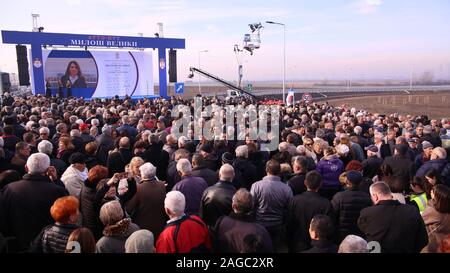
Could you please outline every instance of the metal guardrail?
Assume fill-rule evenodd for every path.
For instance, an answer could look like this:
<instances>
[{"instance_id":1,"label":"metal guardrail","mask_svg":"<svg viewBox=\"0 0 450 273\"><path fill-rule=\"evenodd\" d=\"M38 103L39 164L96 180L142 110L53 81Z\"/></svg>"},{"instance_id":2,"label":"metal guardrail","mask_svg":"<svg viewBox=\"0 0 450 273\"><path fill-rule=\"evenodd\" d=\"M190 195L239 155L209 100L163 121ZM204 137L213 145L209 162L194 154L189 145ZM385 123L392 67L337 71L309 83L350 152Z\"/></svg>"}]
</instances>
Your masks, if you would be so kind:
<instances>
[{"instance_id":1,"label":"metal guardrail","mask_svg":"<svg viewBox=\"0 0 450 273\"><path fill-rule=\"evenodd\" d=\"M340 87L322 87L302 88L298 88L294 89L296 93L318 93L324 98L327 96L323 93L355 93L388 92L403 92L407 94L411 92L438 91L450 91L450 85L446 85L442 86L416 86L411 89L407 86L386 86L352 87L351 88L339 86ZM254 89L251 93L256 96L277 95L282 93L282 89ZM204 96L213 96L217 93L211 92L204 92Z\"/></svg>"},{"instance_id":2,"label":"metal guardrail","mask_svg":"<svg viewBox=\"0 0 450 273\"><path fill-rule=\"evenodd\" d=\"M404 91L412 92L435 91L450 91L450 86L446 85L447 86L417 86L410 89L409 86L391 86L383 87L385 86L375 87L354 87L350 88L342 87L325 87L301 88L297 88L294 90L298 93L343 93L347 92L356 93L384 92L406 92ZM257 89L252 92L253 94L262 96L265 95L281 94L282 89Z\"/></svg>"},{"instance_id":3,"label":"metal guardrail","mask_svg":"<svg viewBox=\"0 0 450 273\"><path fill-rule=\"evenodd\" d=\"M435 91L450 91L450 86L417 86L410 89L409 86L390 86L386 87L354 87L350 88L342 87L324 87L316 88L318 87L308 88L298 88L294 90L298 93L329 93L331 92L336 93L353 92L357 93L384 92L412 92ZM281 94L282 89L260 89L258 90L254 90L252 93L256 95L268 95Z\"/></svg>"}]
</instances>

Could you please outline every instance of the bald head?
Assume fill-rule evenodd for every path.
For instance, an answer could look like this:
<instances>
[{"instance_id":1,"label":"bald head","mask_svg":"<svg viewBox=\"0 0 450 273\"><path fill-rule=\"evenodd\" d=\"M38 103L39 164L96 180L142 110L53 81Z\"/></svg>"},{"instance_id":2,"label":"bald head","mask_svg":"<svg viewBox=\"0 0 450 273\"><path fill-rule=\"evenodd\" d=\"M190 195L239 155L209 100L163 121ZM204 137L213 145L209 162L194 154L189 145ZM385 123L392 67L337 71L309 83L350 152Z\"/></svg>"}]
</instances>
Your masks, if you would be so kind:
<instances>
[{"instance_id":1,"label":"bald head","mask_svg":"<svg viewBox=\"0 0 450 273\"><path fill-rule=\"evenodd\" d=\"M122 137L119 142L119 146L120 148L124 148L129 149L130 147L130 141L128 137Z\"/></svg>"},{"instance_id":2,"label":"bald head","mask_svg":"<svg viewBox=\"0 0 450 273\"><path fill-rule=\"evenodd\" d=\"M225 164L220 168L219 173L219 179L222 181L232 182L234 178L235 174L234 169L230 164Z\"/></svg>"},{"instance_id":3,"label":"bald head","mask_svg":"<svg viewBox=\"0 0 450 273\"><path fill-rule=\"evenodd\" d=\"M375 205L380 201L387 200L392 200L393 198L391 191L388 185L384 182L379 182L372 184L369 189L372 200Z\"/></svg>"}]
</instances>

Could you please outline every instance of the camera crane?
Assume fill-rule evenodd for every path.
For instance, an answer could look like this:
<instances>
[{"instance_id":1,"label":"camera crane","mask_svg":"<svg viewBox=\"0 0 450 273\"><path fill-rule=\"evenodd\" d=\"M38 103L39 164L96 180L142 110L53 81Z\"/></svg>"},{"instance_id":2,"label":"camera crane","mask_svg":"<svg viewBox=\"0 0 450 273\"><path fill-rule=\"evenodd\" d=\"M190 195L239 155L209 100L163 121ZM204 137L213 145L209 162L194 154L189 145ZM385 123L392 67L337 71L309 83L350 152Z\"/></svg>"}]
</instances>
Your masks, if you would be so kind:
<instances>
[{"instance_id":1,"label":"camera crane","mask_svg":"<svg viewBox=\"0 0 450 273\"><path fill-rule=\"evenodd\" d=\"M201 74L201 75L218 82L225 86L226 86L231 89L238 91L241 95L246 96L252 99L256 100L256 97L252 94L237 86L221 78L203 70L194 67L190 67L190 73L187 78L193 78L195 73Z\"/></svg>"}]
</instances>

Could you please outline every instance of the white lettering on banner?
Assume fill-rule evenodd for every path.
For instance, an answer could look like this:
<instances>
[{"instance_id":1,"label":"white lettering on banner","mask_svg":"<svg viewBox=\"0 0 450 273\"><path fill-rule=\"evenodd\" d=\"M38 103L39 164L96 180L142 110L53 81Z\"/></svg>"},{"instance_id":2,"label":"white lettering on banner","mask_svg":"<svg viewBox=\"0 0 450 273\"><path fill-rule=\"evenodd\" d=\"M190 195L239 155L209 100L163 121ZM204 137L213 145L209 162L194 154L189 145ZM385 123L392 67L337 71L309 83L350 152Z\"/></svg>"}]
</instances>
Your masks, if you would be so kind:
<instances>
[{"instance_id":1,"label":"white lettering on banner","mask_svg":"<svg viewBox=\"0 0 450 273\"><path fill-rule=\"evenodd\" d=\"M77 46L97 46L118 47L134 47L134 48L138 47L138 43L135 41L119 41L99 40L87 40L71 39L70 41L70 45Z\"/></svg>"}]
</instances>

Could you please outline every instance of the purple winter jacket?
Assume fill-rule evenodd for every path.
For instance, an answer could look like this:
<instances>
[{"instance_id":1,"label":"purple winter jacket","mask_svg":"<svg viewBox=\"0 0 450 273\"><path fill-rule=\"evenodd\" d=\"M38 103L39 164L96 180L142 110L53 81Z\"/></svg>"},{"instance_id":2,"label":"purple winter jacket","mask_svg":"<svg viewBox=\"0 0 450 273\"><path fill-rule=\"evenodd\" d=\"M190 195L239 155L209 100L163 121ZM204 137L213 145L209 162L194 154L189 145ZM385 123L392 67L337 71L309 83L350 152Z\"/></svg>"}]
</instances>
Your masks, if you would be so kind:
<instances>
[{"instance_id":1,"label":"purple winter jacket","mask_svg":"<svg viewBox=\"0 0 450 273\"><path fill-rule=\"evenodd\" d=\"M332 188L339 187L340 183L339 181L339 177L344 171L344 163L335 155L331 155L333 156L324 157L319 161L315 169L321 174L323 179L323 183L322 188Z\"/></svg>"}]
</instances>

